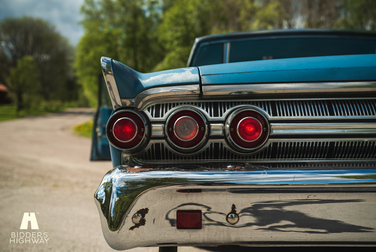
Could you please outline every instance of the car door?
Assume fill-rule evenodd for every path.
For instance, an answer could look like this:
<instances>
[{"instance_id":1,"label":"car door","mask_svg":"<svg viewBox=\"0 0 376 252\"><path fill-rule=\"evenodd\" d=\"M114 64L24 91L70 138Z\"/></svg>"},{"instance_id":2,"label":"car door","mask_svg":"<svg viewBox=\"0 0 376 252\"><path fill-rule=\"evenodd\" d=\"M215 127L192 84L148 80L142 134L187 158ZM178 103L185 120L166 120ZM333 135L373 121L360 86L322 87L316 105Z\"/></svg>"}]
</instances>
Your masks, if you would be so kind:
<instances>
[{"instance_id":1,"label":"car door","mask_svg":"<svg viewBox=\"0 0 376 252\"><path fill-rule=\"evenodd\" d=\"M104 160L111 160L109 145L108 140L106 136L106 125L109 118L112 113L112 109L111 104L105 85L104 80L102 75L98 75L98 106L96 112L94 116L93 124L92 139L91 154L90 159L91 161Z\"/></svg>"}]
</instances>

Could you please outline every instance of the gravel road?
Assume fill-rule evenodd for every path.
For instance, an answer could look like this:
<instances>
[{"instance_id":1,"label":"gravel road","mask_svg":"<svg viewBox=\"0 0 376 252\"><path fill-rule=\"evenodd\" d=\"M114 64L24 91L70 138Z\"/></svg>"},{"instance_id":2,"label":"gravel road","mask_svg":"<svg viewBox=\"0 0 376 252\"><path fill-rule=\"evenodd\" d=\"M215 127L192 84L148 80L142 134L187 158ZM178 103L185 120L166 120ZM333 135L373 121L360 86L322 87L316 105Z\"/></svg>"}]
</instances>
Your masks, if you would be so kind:
<instances>
[{"instance_id":1,"label":"gravel road","mask_svg":"<svg viewBox=\"0 0 376 252\"><path fill-rule=\"evenodd\" d=\"M75 124L89 120L93 114L93 109L70 109L64 112L45 116L22 119L0 123L1 138L0 143L0 193L2 201L0 205L0 251L113 251L104 240L101 230L98 213L94 201L93 195L103 176L111 167L111 162L89 162L91 140L72 134L72 128ZM30 224L28 230L20 230L21 221L25 212L35 212L39 230L32 230ZM178 252L197 251L206 251L201 249L189 247L181 247ZM157 252L158 248L137 248L128 251L150 251ZM31 236L27 239L18 239L23 236Z\"/></svg>"}]
</instances>

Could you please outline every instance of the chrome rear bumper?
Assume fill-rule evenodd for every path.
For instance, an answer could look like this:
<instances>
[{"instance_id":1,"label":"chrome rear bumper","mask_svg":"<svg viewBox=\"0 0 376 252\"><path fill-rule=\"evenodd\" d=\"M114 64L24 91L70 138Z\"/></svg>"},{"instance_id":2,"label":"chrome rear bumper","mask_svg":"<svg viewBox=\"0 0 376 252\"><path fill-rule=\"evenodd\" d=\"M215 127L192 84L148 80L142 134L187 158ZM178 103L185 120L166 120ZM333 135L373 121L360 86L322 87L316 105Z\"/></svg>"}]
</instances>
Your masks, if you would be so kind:
<instances>
[{"instance_id":1,"label":"chrome rear bumper","mask_svg":"<svg viewBox=\"0 0 376 252\"><path fill-rule=\"evenodd\" d=\"M109 245L116 249L127 249L135 247L156 246L181 246L242 245L246 246L259 245L376 245L376 169L321 169L299 170L171 170L167 169L159 170L129 167L117 167L106 174L95 194L96 202L99 211L103 233ZM176 229L177 210L200 210L202 214L202 229ZM235 212L239 219L233 226L226 218L228 214Z\"/></svg>"}]
</instances>

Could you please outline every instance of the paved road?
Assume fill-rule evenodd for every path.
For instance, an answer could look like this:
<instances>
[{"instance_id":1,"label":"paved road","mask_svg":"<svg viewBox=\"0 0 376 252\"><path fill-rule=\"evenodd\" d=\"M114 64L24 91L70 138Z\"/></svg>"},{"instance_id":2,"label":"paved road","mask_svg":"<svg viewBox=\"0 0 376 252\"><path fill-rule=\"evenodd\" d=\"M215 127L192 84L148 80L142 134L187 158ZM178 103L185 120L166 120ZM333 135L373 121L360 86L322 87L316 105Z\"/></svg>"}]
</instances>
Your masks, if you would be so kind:
<instances>
[{"instance_id":1,"label":"paved road","mask_svg":"<svg viewBox=\"0 0 376 252\"><path fill-rule=\"evenodd\" d=\"M72 126L80 122L85 122L92 117L93 111L89 109L71 109L64 112L40 117L28 118L0 123L1 138L0 143L0 193L1 197L0 212L0 251L113 251L106 243L101 232L98 213L94 203L93 194L103 176L111 167L110 162L89 162L90 140L73 134ZM30 224L28 230L20 230L21 221L25 212L35 213L39 229L32 230ZM197 251L205 250L188 247L181 247L178 252ZM128 251L150 251L157 252L158 248L136 248ZM28 235L30 239L18 239L23 235Z\"/></svg>"}]
</instances>

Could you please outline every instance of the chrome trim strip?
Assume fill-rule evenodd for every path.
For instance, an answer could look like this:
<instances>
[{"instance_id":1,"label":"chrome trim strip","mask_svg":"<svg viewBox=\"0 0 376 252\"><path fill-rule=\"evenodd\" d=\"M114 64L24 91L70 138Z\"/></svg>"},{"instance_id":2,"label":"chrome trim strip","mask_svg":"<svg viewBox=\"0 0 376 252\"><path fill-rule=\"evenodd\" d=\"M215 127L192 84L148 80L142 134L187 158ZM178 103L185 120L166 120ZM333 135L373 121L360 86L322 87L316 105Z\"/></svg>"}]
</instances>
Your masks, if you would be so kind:
<instances>
[{"instance_id":1,"label":"chrome trim strip","mask_svg":"<svg viewBox=\"0 0 376 252\"><path fill-rule=\"evenodd\" d=\"M271 136L288 135L297 135L306 134L310 135L321 134L365 134L376 133L376 123L270 123L271 131Z\"/></svg>"},{"instance_id":2,"label":"chrome trim strip","mask_svg":"<svg viewBox=\"0 0 376 252\"><path fill-rule=\"evenodd\" d=\"M200 94L200 84L193 84L191 85L186 85L172 86L152 88L143 91L138 94L135 98L129 99L121 99L122 106L139 108L141 110L152 103L163 100L165 102L173 100L179 100L198 99Z\"/></svg>"},{"instance_id":3,"label":"chrome trim strip","mask_svg":"<svg viewBox=\"0 0 376 252\"><path fill-rule=\"evenodd\" d=\"M339 244L353 242L357 244L368 243L375 244L376 222L374 209L376 205L376 169L343 169L327 170L317 169L295 170L238 170L230 168L226 170L210 170L206 169L191 171L177 171L172 167L156 170L149 168L122 166L110 171L104 177L95 194L95 201L100 215L102 230L106 240L112 248L121 249L168 244L176 246L185 245L250 245L259 243L273 245L290 241L298 245L313 243L317 245L330 244L334 241ZM176 230L176 214L176 210L202 210L203 228L199 230ZM239 222L234 226L226 222L226 216L234 208L239 215ZM133 216L141 211L144 215L142 225L135 225L132 220Z\"/></svg>"},{"instance_id":4,"label":"chrome trim strip","mask_svg":"<svg viewBox=\"0 0 376 252\"><path fill-rule=\"evenodd\" d=\"M220 123L213 123L209 125L210 129L210 136L224 136L224 124Z\"/></svg>"},{"instance_id":5,"label":"chrome trim strip","mask_svg":"<svg viewBox=\"0 0 376 252\"><path fill-rule=\"evenodd\" d=\"M357 138L352 137L354 138L335 138L331 139L325 138L307 138L301 139L281 138L276 138L278 139L273 138L269 138L269 142L301 142L305 141L314 142L326 142L330 141L331 142L343 142L360 141L365 142L372 141L376 141L376 138L374 137L367 137L363 138L355 137Z\"/></svg>"},{"instance_id":6,"label":"chrome trim strip","mask_svg":"<svg viewBox=\"0 0 376 252\"><path fill-rule=\"evenodd\" d=\"M165 133L164 129L165 125L163 124L151 124L151 135L152 139L154 137L163 137L165 136L164 131Z\"/></svg>"},{"instance_id":7,"label":"chrome trim strip","mask_svg":"<svg viewBox=\"0 0 376 252\"><path fill-rule=\"evenodd\" d=\"M203 97L205 98L221 96L232 99L231 97L237 98L237 97L254 95L297 94L307 94L332 93L350 93L353 95L357 93L361 93L376 92L376 81L362 81L360 82L325 82L303 83L274 83L252 84L235 84L207 85L202 85Z\"/></svg>"},{"instance_id":8,"label":"chrome trim strip","mask_svg":"<svg viewBox=\"0 0 376 252\"><path fill-rule=\"evenodd\" d=\"M102 71L105 81L106 85L111 101L113 109L121 108L122 104L120 96L112 70L112 59L107 57L101 57L101 63Z\"/></svg>"},{"instance_id":9,"label":"chrome trim strip","mask_svg":"<svg viewBox=\"0 0 376 252\"><path fill-rule=\"evenodd\" d=\"M226 58L225 63L229 63L230 57L231 44L232 43L228 42L226 44L225 42L226 49L225 60Z\"/></svg>"}]
</instances>

